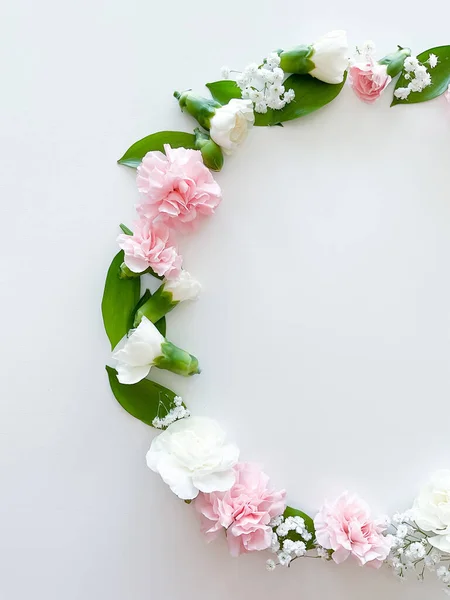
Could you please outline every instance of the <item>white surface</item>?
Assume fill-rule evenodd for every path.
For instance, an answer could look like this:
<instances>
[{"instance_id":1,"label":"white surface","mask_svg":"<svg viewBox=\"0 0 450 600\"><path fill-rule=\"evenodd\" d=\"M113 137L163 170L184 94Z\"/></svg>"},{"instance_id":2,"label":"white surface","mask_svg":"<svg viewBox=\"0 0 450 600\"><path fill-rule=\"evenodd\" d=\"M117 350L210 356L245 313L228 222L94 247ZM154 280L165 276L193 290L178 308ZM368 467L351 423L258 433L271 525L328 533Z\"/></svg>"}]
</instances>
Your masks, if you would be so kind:
<instances>
[{"instance_id":1,"label":"white surface","mask_svg":"<svg viewBox=\"0 0 450 600\"><path fill-rule=\"evenodd\" d=\"M372 37L383 54L399 43L419 50L449 42L447 0L436 0L427 10L381 0L372 8L354 0L307 2L230 0L226 3L79 0L70 3L53 0L3 0L1 13L1 212L3 257L0 275L2 311L0 449L0 598L7 600L98 600L271 599L275 597L410 600L442 598L437 585L412 583L402 587L388 572L297 561L293 568L266 574L263 554L232 560L223 541L206 547L192 509L177 500L144 463L153 432L127 415L111 397L104 368L109 356L99 310L104 277L114 251L118 222L131 223L136 193L133 173L114 162L134 140L161 129L191 129L193 123L179 112L171 92L220 78L221 64L241 67L276 47L306 42L333 28L347 28L352 45ZM287 487L289 502L312 513L323 500L347 488L358 491L379 512L405 508L431 469L450 466L448 423L450 328L450 206L448 192L450 109L442 99L423 106L389 108L390 93L376 107L365 106L346 88L332 106L285 127L255 130L243 151L228 161L218 179L224 190L223 205L195 238L181 242L187 268L205 284L200 302L178 308L168 319L170 338L199 356L204 373L188 381L163 373L154 374L184 396L194 413L217 417L241 446L243 458L261 461L277 486Z\"/></svg>"}]
</instances>

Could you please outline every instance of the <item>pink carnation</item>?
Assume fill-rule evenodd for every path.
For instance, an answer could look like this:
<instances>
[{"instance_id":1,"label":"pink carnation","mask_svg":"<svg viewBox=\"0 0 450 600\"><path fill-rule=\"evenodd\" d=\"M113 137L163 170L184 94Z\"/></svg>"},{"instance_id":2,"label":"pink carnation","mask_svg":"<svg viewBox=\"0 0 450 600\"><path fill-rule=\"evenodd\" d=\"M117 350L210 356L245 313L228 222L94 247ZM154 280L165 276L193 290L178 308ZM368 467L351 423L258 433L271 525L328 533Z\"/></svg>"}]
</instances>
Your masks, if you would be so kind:
<instances>
[{"instance_id":1,"label":"pink carnation","mask_svg":"<svg viewBox=\"0 0 450 600\"><path fill-rule=\"evenodd\" d=\"M376 63L369 62L365 63L358 63L350 67L349 72L349 81L354 91L360 99L367 103L372 103L379 98L392 79L387 73L387 66Z\"/></svg>"},{"instance_id":2,"label":"pink carnation","mask_svg":"<svg viewBox=\"0 0 450 600\"><path fill-rule=\"evenodd\" d=\"M124 234L119 235L118 240L119 245L124 251L125 256L124 261L127 267L132 271L136 273L140 273L150 267L159 275L169 278L173 278L178 276L181 270L182 258L177 252L177 250L171 238L171 233L168 227L161 223L153 223L147 219L142 219L134 223L134 232L132 236Z\"/></svg>"},{"instance_id":3,"label":"pink carnation","mask_svg":"<svg viewBox=\"0 0 450 600\"><path fill-rule=\"evenodd\" d=\"M225 492L200 493L195 501L196 509L202 514L202 529L209 539L216 537L222 528L225 528L230 553L234 556L253 551L266 549L271 545L272 535L272 529L269 525L271 519L282 514L285 508L285 491L275 491L269 487L269 478L257 465L249 463L238 463L234 468L236 480L231 489Z\"/></svg>"},{"instance_id":4,"label":"pink carnation","mask_svg":"<svg viewBox=\"0 0 450 600\"><path fill-rule=\"evenodd\" d=\"M359 498L355 495L351 496L346 491L333 503L326 503L314 519L317 543L326 549L333 550L332 558L338 564L344 561L351 555L356 558L359 564L379 568L390 552L390 543L388 538L382 534L386 529L385 522L381 519L375 521L371 519L368 506Z\"/></svg>"},{"instance_id":5,"label":"pink carnation","mask_svg":"<svg viewBox=\"0 0 450 600\"><path fill-rule=\"evenodd\" d=\"M168 145L164 145L165 154L158 151L154 151L147 153L138 169L137 184L139 191L145 195L143 201L138 207L138 212L147 218L163 221L171 227L181 229L189 229L198 218L213 214L221 199L221 191L208 168L203 163L201 151L182 148L173 149Z\"/></svg>"}]
</instances>

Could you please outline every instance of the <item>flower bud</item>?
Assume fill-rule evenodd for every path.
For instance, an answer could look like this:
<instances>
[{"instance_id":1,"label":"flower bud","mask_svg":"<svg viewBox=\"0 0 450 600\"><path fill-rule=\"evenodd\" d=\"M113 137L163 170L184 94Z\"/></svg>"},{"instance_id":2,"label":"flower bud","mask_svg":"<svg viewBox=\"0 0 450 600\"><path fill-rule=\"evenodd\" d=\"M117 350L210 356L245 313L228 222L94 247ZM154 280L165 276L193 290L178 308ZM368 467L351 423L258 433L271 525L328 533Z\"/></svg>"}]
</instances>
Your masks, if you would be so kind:
<instances>
[{"instance_id":1,"label":"flower bud","mask_svg":"<svg viewBox=\"0 0 450 600\"><path fill-rule=\"evenodd\" d=\"M392 78L399 74L403 69L404 62L407 57L411 55L411 50L408 48L403 48L399 46L397 51L386 56L379 61L379 65L386 65L387 69L387 74Z\"/></svg>"},{"instance_id":2,"label":"flower bud","mask_svg":"<svg viewBox=\"0 0 450 600\"><path fill-rule=\"evenodd\" d=\"M337 84L342 83L348 64L348 48L346 32L338 30L330 32L320 38L310 46L299 46L290 50L281 52L280 57L281 61L280 66L282 70L289 73L302 74L308 73L312 76L326 83L333 84Z\"/></svg>"},{"instance_id":3,"label":"flower bud","mask_svg":"<svg viewBox=\"0 0 450 600\"><path fill-rule=\"evenodd\" d=\"M166 341L160 345L162 353L163 354L154 359L154 365L159 368L168 370L183 376L190 376L201 373L200 371L197 358L176 346L170 342Z\"/></svg>"},{"instance_id":4,"label":"flower bud","mask_svg":"<svg viewBox=\"0 0 450 600\"><path fill-rule=\"evenodd\" d=\"M193 356L169 342L164 338L152 322L144 316L137 328L133 329L114 352L113 357L117 362L118 382L125 384L133 384L145 378L153 366L168 370L184 376L190 376L200 372L197 359Z\"/></svg>"},{"instance_id":5,"label":"flower bud","mask_svg":"<svg viewBox=\"0 0 450 600\"><path fill-rule=\"evenodd\" d=\"M198 128L194 129L195 137L195 148L201 151L202 156L205 166L214 171L220 171L222 168L224 160L222 150L211 138L207 133L203 132Z\"/></svg>"},{"instance_id":6,"label":"flower bud","mask_svg":"<svg viewBox=\"0 0 450 600\"><path fill-rule=\"evenodd\" d=\"M174 96L178 101L181 109L187 112L196 119L201 126L209 130L211 117L215 114L215 110L221 106L219 103L212 99L208 99L188 91L181 93L175 91Z\"/></svg>"},{"instance_id":7,"label":"flower bud","mask_svg":"<svg viewBox=\"0 0 450 600\"><path fill-rule=\"evenodd\" d=\"M144 316L154 324L158 321L174 308L181 301L196 299L200 293L201 287L200 283L191 276L188 272L183 270L177 278L166 280L157 290L136 312L133 326L137 327Z\"/></svg>"}]
</instances>

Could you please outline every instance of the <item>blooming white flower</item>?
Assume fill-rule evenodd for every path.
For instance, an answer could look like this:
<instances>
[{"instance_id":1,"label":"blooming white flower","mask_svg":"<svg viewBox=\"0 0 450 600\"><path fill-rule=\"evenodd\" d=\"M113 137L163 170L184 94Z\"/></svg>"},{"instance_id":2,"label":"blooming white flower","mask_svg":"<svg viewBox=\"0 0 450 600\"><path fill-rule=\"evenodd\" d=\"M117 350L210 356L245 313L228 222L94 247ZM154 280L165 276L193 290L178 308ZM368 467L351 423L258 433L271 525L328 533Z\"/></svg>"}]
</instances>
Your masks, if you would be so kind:
<instances>
[{"instance_id":1,"label":"blooming white flower","mask_svg":"<svg viewBox=\"0 0 450 600\"><path fill-rule=\"evenodd\" d=\"M428 61L427 61L429 65L432 69L436 67L438 63L438 59L436 55L432 53L429 56Z\"/></svg>"},{"instance_id":2,"label":"blooming white flower","mask_svg":"<svg viewBox=\"0 0 450 600\"><path fill-rule=\"evenodd\" d=\"M143 316L138 328L134 329L119 349L112 354L113 358L118 361L117 367L118 379L120 383L127 384L133 384L145 378L148 374L156 358L162 355L161 345L165 342L165 339L150 320Z\"/></svg>"},{"instance_id":3,"label":"blooming white flower","mask_svg":"<svg viewBox=\"0 0 450 600\"><path fill-rule=\"evenodd\" d=\"M226 491L231 488L235 481L233 466L238 462L239 450L235 444L225 442L226 437L224 432L216 421L205 417L191 417L187 419L179 420L172 424L163 432L154 439L147 454L147 464L153 471L158 472L174 493L182 499L193 499L201 492L210 493L214 491Z\"/></svg>"},{"instance_id":4,"label":"blooming white flower","mask_svg":"<svg viewBox=\"0 0 450 600\"><path fill-rule=\"evenodd\" d=\"M238 146L242 144L246 137L250 128L254 123L254 118L253 105L250 99L231 99L229 103L217 109L210 121L210 136L223 150L227 154L231 154Z\"/></svg>"},{"instance_id":5,"label":"blooming white flower","mask_svg":"<svg viewBox=\"0 0 450 600\"><path fill-rule=\"evenodd\" d=\"M405 100L407 99L411 91L412 90L408 87L400 87L394 91L394 94L398 99Z\"/></svg>"},{"instance_id":6,"label":"blooming white flower","mask_svg":"<svg viewBox=\"0 0 450 600\"><path fill-rule=\"evenodd\" d=\"M401 539L406 537L408 533L408 529L407 525L403 524L400 524L397 529L397 537Z\"/></svg>"},{"instance_id":7,"label":"blooming white flower","mask_svg":"<svg viewBox=\"0 0 450 600\"><path fill-rule=\"evenodd\" d=\"M223 66L221 69L221 73L223 78L225 79L229 79L230 75L230 68L227 66Z\"/></svg>"},{"instance_id":8,"label":"blooming white flower","mask_svg":"<svg viewBox=\"0 0 450 600\"><path fill-rule=\"evenodd\" d=\"M422 488L419 495L414 502L413 509L414 519L419 527L427 532L432 532L436 535L429 537L428 541L431 545L445 553L450 553L450 470L444 470L438 472L433 475L429 483Z\"/></svg>"},{"instance_id":9,"label":"blooming white flower","mask_svg":"<svg viewBox=\"0 0 450 600\"><path fill-rule=\"evenodd\" d=\"M274 69L278 67L280 63L280 59L279 55L275 52L271 52L266 59L266 63L269 68Z\"/></svg>"},{"instance_id":10,"label":"blooming white flower","mask_svg":"<svg viewBox=\"0 0 450 600\"><path fill-rule=\"evenodd\" d=\"M348 64L348 46L346 32L340 30L338 31L333 31L319 38L312 46L314 51L311 59L316 67L309 73L314 77L327 83L334 84L342 83Z\"/></svg>"},{"instance_id":11,"label":"blooming white flower","mask_svg":"<svg viewBox=\"0 0 450 600\"><path fill-rule=\"evenodd\" d=\"M290 89L284 93L284 99L286 103L290 103L295 97L295 93L294 90Z\"/></svg>"},{"instance_id":12,"label":"blooming white flower","mask_svg":"<svg viewBox=\"0 0 450 600\"><path fill-rule=\"evenodd\" d=\"M268 107L266 102L260 101L262 102L258 102L255 106L255 111L262 114L267 113L267 111Z\"/></svg>"},{"instance_id":13,"label":"blooming white flower","mask_svg":"<svg viewBox=\"0 0 450 600\"><path fill-rule=\"evenodd\" d=\"M276 568L276 564L275 563L272 559L268 559L266 562L266 568L268 571L272 571Z\"/></svg>"},{"instance_id":14,"label":"blooming white flower","mask_svg":"<svg viewBox=\"0 0 450 600\"><path fill-rule=\"evenodd\" d=\"M282 551L283 552L279 552L277 555L280 565L284 566L288 566L292 559L291 555L286 552Z\"/></svg>"},{"instance_id":15,"label":"blooming white flower","mask_svg":"<svg viewBox=\"0 0 450 600\"><path fill-rule=\"evenodd\" d=\"M201 284L186 271L182 270L180 274L177 278L165 280L164 285L164 291L172 293L173 301L178 302L197 299L201 291Z\"/></svg>"},{"instance_id":16,"label":"blooming white flower","mask_svg":"<svg viewBox=\"0 0 450 600\"><path fill-rule=\"evenodd\" d=\"M410 72L415 70L419 65L420 64L417 58L410 56L405 58L404 65L404 69L406 72Z\"/></svg>"}]
</instances>

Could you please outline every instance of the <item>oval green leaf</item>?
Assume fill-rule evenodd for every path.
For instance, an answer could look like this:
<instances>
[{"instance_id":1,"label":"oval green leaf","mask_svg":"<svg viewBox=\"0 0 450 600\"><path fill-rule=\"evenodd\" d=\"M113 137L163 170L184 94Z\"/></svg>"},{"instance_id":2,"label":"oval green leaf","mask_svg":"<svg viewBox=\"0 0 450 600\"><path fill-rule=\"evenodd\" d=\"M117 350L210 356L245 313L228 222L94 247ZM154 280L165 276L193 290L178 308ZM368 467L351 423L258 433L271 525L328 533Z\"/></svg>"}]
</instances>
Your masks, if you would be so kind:
<instances>
[{"instance_id":1,"label":"oval green leaf","mask_svg":"<svg viewBox=\"0 0 450 600\"><path fill-rule=\"evenodd\" d=\"M391 106L402 104L408 104L424 102L435 98L447 91L450 81L450 45L432 48L425 51L418 55L417 58L421 63L425 64L428 59L430 54L435 54L438 58L438 63L436 67L432 69L427 65L428 71L431 75L432 83L421 92L411 92L406 100L399 99L394 96ZM409 82L404 77L403 71L396 84L395 89L407 87Z\"/></svg>"},{"instance_id":2,"label":"oval green leaf","mask_svg":"<svg viewBox=\"0 0 450 600\"><path fill-rule=\"evenodd\" d=\"M280 110L268 109L267 113L255 113L255 126L275 126L287 121L299 118L321 108L336 98L344 86L346 76L342 83L334 85L325 83L308 75L293 74L287 78L283 85L286 90L293 89L295 93L295 99ZM226 104L231 98L241 98L241 91L234 81L225 80L206 84L214 99L222 104Z\"/></svg>"},{"instance_id":3,"label":"oval green leaf","mask_svg":"<svg viewBox=\"0 0 450 600\"><path fill-rule=\"evenodd\" d=\"M305 513L297 509L287 506L283 514L284 518L297 516L303 518L305 526L308 531L312 536L310 540L304 540L301 535L294 531L289 532L285 539L290 539L294 541L304 541L307 550L312 550L315 546L315 529L313 519Z\"/></svg>"},{"instance_id":4,"label":"oval green leaf","mask_svg":"<svg viewBox=\"0 0 450 600\"><path fill-rule=\"evenodd\" d=\"M133 322L134 309L139 300L140 288L140 278L130 279L119 279L119 270L124 258L124 252L120 251L114 258L108 270L103 295L101 308L105 330L113 349L122 338L131 329Z\"/></svg>"},{"instance_id":5,"label":"oval green leaf","mask_svg":"<svg viewBox=\"0 0 450 600\"><path fill-rule=\"evenodd\" d=\"M145 137L132 145L118 161L118 163L134 168L138 167L146 153L150 151L164 151L164 144L169 144L173 148L177 148L182 147L190 149L195 149L195 136L189 133L172 131L162 131Z\"/></svg>"},{"instance_id":6,"label":"oval green leaf","mask_svg":"<svg viewBox=\"0 0 450 600\"><path fill-rule=\"evenodd\" d=\"M222 80L215 82L207 83L206 86L209 89L213 99L223 105L227 104L231 99L236 98L241 98L241 91L234 81L230 80Z\"/></svg>"},{"instance_id":7,"label":"oval green leaf","mask_svg":"<svg viewBox=\"0 0 450 600\"><path fill-rule=\"evenodd\" d=\"M122 384L118 381L116 369L106 366L111 389L116 399L125 410L134 417L151 426L155 417L163 418L175 405L174 400L176 394L170 390L152 381L145 379L135 384L129 385Z\"/></svg>"}]
</instances>

